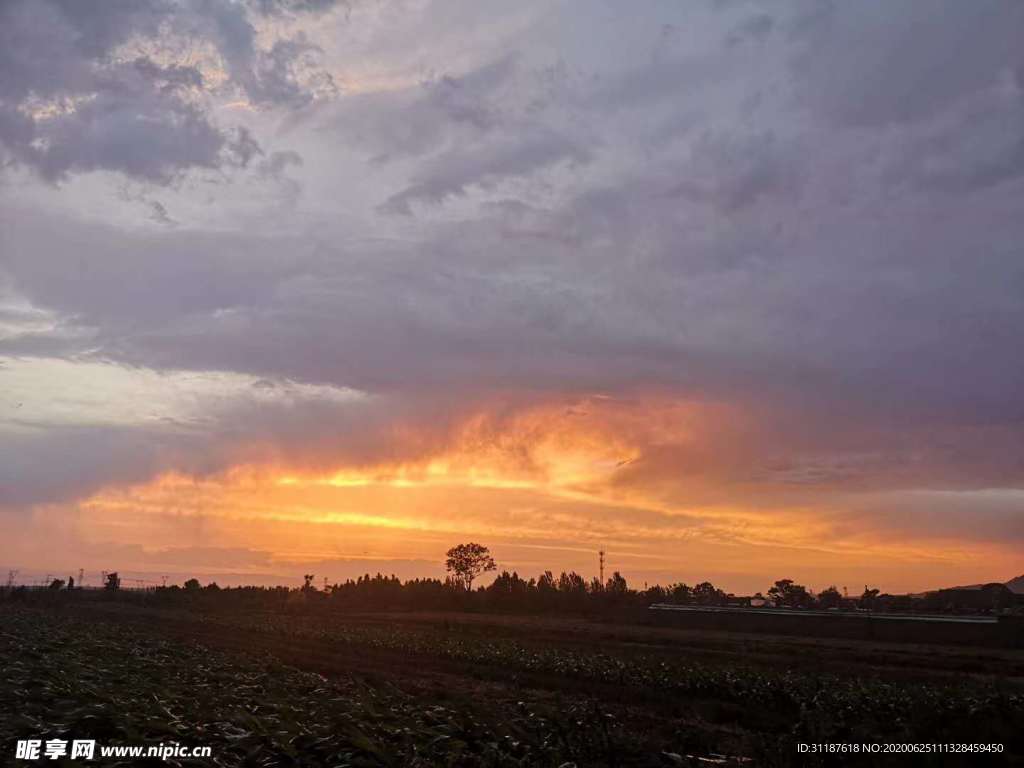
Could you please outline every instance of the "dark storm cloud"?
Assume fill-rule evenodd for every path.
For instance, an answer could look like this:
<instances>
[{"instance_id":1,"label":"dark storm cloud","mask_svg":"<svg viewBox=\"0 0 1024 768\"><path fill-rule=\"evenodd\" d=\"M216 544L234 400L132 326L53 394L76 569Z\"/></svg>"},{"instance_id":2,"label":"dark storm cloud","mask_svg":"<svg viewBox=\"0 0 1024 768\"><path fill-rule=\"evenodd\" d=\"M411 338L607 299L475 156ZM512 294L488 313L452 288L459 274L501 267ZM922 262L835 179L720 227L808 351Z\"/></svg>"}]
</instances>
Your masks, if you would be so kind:
<instances>
[{"instance_id":1,"label":"dark storm cloud","mask_svg":"<svg viewBox=\"0 0 1024 768\"><path fill-rule=\"evenodd\" d=\"M872 126L911 122L932 117L964 96L986 89L1002 74L1020 77L1024 62L1024 50L1019 42L1024 31L1024 6L999 0L982 0L967 4L951 0L893 5L882 0L871 0L851 6L839 3L806 3L789 27L795 49L792 60L798 92L808 105L839 125Z\"/></svg>"},{"instance_id":2,"label":"dark storm cloud","mask_svg":"<svg viewBox=\"0 0 1024 768\"><path fill-rule=\"evenodd\" d=\"M0 474L0 511L6 511L45 501L61 501L94 491L106 483L131 482L157 471L172 454L167 449L168 437L164 434L143 429L91 428L50 429L4 436L4 462ZM179 462L185 457L182 452L176 456Z\"/></svg>"},{"instance_id":3,"label":"dark storm cloud","mask_svg":"<svg viewBox=\"0 0 1024 768\"><path fill-rule=\"evenodd\" d=\"M194 21L194 31L207 37L216 44L231 78L256 106L278 105L296 108L307 105L312 99L312 94L297 79L298 69L311 64L311 55L317 52L317 46L310 44L302 32L291 38L276 40L269 49L260 49L257 44L257 32L241 4L211 1L198 3L199 12ZM322 76L325 86L334 87L328 76Z\"/></svg>"},{"instance_id":4,"label":"dark storm cloud","mask_svg":"<svg viewBox=\"0 0 1024 768\"><path fill-rule=\"evenodd\" d=\"M256 46L256 31L241 3L162 0L92 3L57 0L13 0L0 6L0 149L10 161L30 167L51 182L63 181L70 174L100 170L113 171L148 183L165 184L186 170L218 168L241 161L257 147L252 136L244 147L228 130L216 124L200 97L211 87L197 66L159 61L149 54L130 56L118 51L144 41L159 41L162 46L175 36L211 43L227 67L231 83L257 106L302 106L312 98L306 86L297 82L297 71L309 67L314 48L301 36L275 41L267 51Z\"/></svg>"},{"instance_id":5,"label":"dark storm cloud","mask_svg":"<svg viewBox=\"0 0 1024 768\"><path fill-rule=\"evenodd\" d=\"M352 4L351 0L248 0L247 4L261 14L274 16L297 13L320 12L330 9L338 5L350 8Z\"/></svg>"},{"instance_id":6,"label":"dark storm cloud","mask_svg":"<svg viewBox=\"0 0 1024 768\"><path fill-rule=\"evenodd\" d=\"M262 238L194 233L171 237L141 234L131 235L103 226L81 225L47 235L45 219L25 213L18 224L11 224L4 242L4 269L14 277L20 291L41 307L60 307L79 324L118 338L130 327L136 332L164 327L171 323L240 307L259 306L270 301L277 285L303 269L300 248L285 238L273 244ZM36 244L44 244L49 258L37 259Z\"/></svg>"},{"instance_id":7,"label":"dark storm cloud","mask_svg":"<svg viewBox=\"0 0 1024 768\"><path fill-rule=\"evenodd\" d=\"M727 36L726 41L729 46L739 45L745 42L752 42L759 43L764 41L772 31L775 25L775 19L768 13L760 13L751 16L736 24Z\"/></svg>"},{"instance_id":8,"label":"dark storm cloud","mask_svg":"<svg viewBox=\"0 0 1024 768\"><path fill-rule=\"evenodd\" d=\"M422 156L465 142L474 143L505 127L508 121L519 122L514 103L518 56L506 55L460 76L449 75L395 92L356 97L340 103L331 127L357 146L370 152L376 162L384 163L398 158Z\"/></svg>"},{"instance_id":9,"label":"dark storm cloud","mask_svg":"<svg viewBox=\"0 0 1024 768\"><path fill-rule=\"evenodd\" d=\"M682 182L667 191L666 195L683 197L697 204L707 204L730 213L756 202L761 196L776 197L790 196L794 198L799 195L803 160L799 144L793 141L785 142L771 134L747 136L735 136L709 133L697 138Z\"/></svg>"},{"instance_id":10,"label":"dark storm cloud","mask_svg":"<svg viewBox=\"0 0 1024 768\"><path fill-rule=\"evenodd\" d=\"M349 423L335 406L311 406L309 419L273 408L219 416L203 455L252 439L291 448L312 442L317 456L382 457L389 428L404 420L448 430L463 409L507 398L515 405L598 392L625 398L651 389L685 398L730 400L747 412L750 426L708 431L705 449L654 445L621 479L652 483L682 466L703 466L719 483L717 502L768 484L798 495L822 490L1015 487L1023 485L1024 359L1017 351L1024 333L1024 110L1020 8L1012 3L792 4L753 14L742 6L704 15L694 8L607 18L581 10L579 30L546 19L456 72L423 76L423 83L342 98L317 119L306 149L320 149L321 164L292 153L265 153L250 133L225 131L183 96L202 74L142 59L113 68L96 64L113 45L168 18L167 4L140 5L105 24L68 15L52 4L7 5L8 18L40 35L39 13L53 18L44 39L24 49L2 47L0 130L8 150L50 177L98 167L160 182L180 168L235 163L271 176L324 174L309 231L243 233L229 221L215 234L182 227L153 234L64 220L55 228L45 211L6 213L1 268L19 295L61 319L62 335L37 330L0 340L0 354L87 355L161 369L226 370L352 387L387 396L373 415ZM277 49L257 50L252 19L237 4L196 4L176 23L205 31L251 102L295 110L309 103L295 71L314 44L296 36ZM99 92L47 126L16 109L31 91L50 97ZM392 236L363 238L334 219L334 199L355 188L364 196L366 230ZM54 448L54 460L83 478L103 476L103 467L64 458L74 440ZM273 17L311 4L258 4ZM165 460L140 453L139 475Z\"/></svg>"},{"instance_id":11,"label":"dark storm cloud","mask_svg":"<svg viewBox=\"0 0 1024 768\"><path fill-rule=\"evenodd\" d=\"M531 136L520 134L498 141L490 141L472 151L460 150L440 155L412 179L412 185L387 200L382 207L384 211L411 214L411 202L441 203L450 197L464 196L471 185L487 188L504 179L526 176L537 169L546 168L562 161L581 163L589 160L589 152L566 138L558 135L544 132Z\"/></svg>"}]
</instances>

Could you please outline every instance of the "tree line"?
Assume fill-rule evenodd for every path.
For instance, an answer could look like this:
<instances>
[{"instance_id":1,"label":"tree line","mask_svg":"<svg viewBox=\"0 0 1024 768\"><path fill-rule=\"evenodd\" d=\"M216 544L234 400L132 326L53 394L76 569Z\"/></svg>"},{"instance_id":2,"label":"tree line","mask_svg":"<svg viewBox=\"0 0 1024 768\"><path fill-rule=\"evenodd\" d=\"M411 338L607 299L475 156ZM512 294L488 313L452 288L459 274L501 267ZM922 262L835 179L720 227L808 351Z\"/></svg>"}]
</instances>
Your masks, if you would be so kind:
<instances>
[{"instance_id":1,"label":"tree line","mask_svg":"<svg viewBox=\"0 0 1024 768\"><path fill-rule=\"evenodd\" d=\"M699 606L767 607L834 610L855 609L906 611L982 611L1016 605L1021 602L1002 585L986 585L994 589L969 596L970 604L958 604L956 590L944 590L921 597L887 595L866 587L861 595L850 599L833 585L816 594L791 579L780 579L766 590L750 596L736 596L705 580L694 585L679 583L632 588L618 570L605 581L569 570L556 575L548 570L536 577L524 578L515 571L502 570L488 586L474 586L481 575L499 568L487 547L472 542L451 548L446 554L446 579L420 578L403 581L393 575L369 574L316 588L313 574L305 574L301 588L247 586L222 589L214 582L204 586L194 577L181 586L157 587L146 592L145 598L167 603L271 609L286 606L328 606L357 611L386 610L488 610L534 612L558 611L587 612L629 607L645 607L657 603ZM123 593L117 572L106 574L104 593ZM49 591L61 591L65 582L56 579Z\"/></svg>"}]
</instances>

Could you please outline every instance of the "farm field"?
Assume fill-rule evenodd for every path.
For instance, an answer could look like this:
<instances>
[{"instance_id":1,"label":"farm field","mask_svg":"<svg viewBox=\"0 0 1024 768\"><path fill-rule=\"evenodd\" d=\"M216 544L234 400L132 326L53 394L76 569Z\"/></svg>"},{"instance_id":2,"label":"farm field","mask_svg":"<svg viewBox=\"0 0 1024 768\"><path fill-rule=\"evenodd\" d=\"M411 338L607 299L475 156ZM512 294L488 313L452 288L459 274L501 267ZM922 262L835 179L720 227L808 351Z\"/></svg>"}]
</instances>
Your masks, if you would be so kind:
<instances>
[{"instance_id":1,"label":"farm field","mask_svg":"<svg viewBox=\"0 0 1024 768\"><path fill-rule=\"evenodd\" d=\"M1020 764L1024 726L1024 653L1009 651L870 644L673 630L581 620L457 614L338 615L188 612L103 602L47 608L0 607L0 708L5 749L18 738L89 736L115 743L144 743L175 740L213 746L213 759L177 760L180 765L481 766L633 766L708 765L707 759L747 765L808 765L816 758L796 753L797 742L992 742L1006 744L1006 754L908 758L915 764ZM871 757L872 764L909 764L905 755ZM866 763L863 757L830 758L823 765Z\"/></svg>"}]
</instances>

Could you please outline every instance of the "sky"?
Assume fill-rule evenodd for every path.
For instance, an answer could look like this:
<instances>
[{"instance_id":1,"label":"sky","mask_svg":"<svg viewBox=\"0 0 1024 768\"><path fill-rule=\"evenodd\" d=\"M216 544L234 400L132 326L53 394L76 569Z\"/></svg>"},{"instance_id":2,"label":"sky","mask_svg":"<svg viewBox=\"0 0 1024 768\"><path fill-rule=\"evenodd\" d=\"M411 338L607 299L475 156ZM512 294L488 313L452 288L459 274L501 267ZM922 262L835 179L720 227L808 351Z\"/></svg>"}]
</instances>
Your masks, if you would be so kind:
<instances>
[{"instance_id":1,"label":"sky","mask_svg":"<svg viewBox=\"0 0 1024 768\"><path fill-rule=\"evenodd\" d=\"M304 572L338 581L366 572L440 577L445 549L464 540L488 544L500 566L532 576L547 569L597 575L597 550L633 584L709 581L736 593L764 590L775 580L897 592L1009 579L1024 571L1024 4L1005 0L902 2L492 2L488 0L0 0L0 567L28 574L116 570L150 580L200 577L226 583L295 583Z\"/></svg>"}]
</instances>

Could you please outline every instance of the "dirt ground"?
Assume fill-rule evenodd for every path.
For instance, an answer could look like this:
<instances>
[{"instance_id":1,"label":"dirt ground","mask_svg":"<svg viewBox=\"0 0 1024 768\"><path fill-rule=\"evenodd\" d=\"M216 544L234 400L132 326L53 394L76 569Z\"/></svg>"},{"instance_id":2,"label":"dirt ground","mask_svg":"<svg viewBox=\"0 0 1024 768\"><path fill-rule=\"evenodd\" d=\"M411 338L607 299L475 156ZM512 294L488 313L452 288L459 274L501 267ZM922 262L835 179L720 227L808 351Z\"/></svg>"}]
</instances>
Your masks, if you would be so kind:
<instances>
[{"instance_id":1,"label":"dirt ground","mask_svg":"<svg viewBox=\"0 0 1024 768\"><path fill-rule=\"evenodd\" d=\"M439 629L465 637L506 638L534 647L562 646L626 657L637 654L677 661L692 661L714 665L738 665L882 677L889 679L931 681L989 678L1024 687L1024 650L914 644L757 634L698 629L668 628L588 618L433 612L335 614L329 619L336 625L429 629ZM274 638L239 637L235 631L200 620L196 615L180 610L124 608L115 604L90 606L88 611L139 623L151 630L241 650L254 646L286 655L294 654L289 645ZM424 665L420 659L409 665L408 654L381 651L389 671L406 668L410 678L432 673L434 664ZM310 663L344 667L345 649L331 647L330 652L301 657ZM294 622L320 622L322 617L295 615ZM359 652L360 665L365 664L365 651Z\"/></svg>"},{"instance_id":2,"label":"dirt ground","mask_svg":"<svg viewBox=\"0 0 1024 768\"><path fill-rule=\"evenodd\" d=\"M568 650L645 663L686 664L727 671L745 669L800 673L802 678L894 682L964 690L974 683L1024 695L1024 651L956 646L898 644L659 627L605 618L428 612L347 614L334 611L259 613L204 612L103 601L62 604L48 608L72 617L127 626L134 632L225 651L241 656L270 658L329 679L363 681L369 686L397 690L426 704L442 704L495 722L524 706L564 712L574 704L595 706L613 720L625 746L633 745L634 753L655 754L670 750L685 754L770 755L772 740L793 727L793 714L699 691L680 696L643 684L616 684L603 680L442 655L418 649L412 639L424 635L473 641L499 641L534 650ZM348 629L397 638L399 642L379 644L341 641ZM794 755L785 754L774 764L790 765Z\"/></svg>"}]
</instances>

